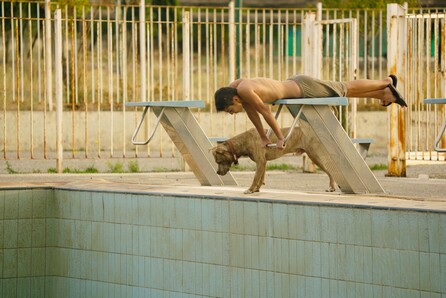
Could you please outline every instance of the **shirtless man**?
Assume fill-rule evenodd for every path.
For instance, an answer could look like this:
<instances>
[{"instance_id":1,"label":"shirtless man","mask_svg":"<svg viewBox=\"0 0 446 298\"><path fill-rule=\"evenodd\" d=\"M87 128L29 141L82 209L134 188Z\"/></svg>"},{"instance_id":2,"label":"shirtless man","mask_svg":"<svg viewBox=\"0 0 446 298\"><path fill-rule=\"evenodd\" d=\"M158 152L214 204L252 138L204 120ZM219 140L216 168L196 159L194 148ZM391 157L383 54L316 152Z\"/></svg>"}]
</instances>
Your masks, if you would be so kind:
<instances>
[{"instance_id":1,"label":"shirtless man","mask_svg":"<svg viewBox=\"0 0 446 298\"><path fill-rule=\"evenodd\" d=\"M374 98L380 100L381 105L387 106L394 102L403 107L407 105L402 97L395 88L397 84L397 76L391 75L382 80L358 80L342 82L334 81L325 81L317 79L304 75L297 75L286 80L280 81L266 78L238 79L230 83L229 87L225 87L218 89L215 93L215 102L217 111L223 111L233 114L241 112L244 109L260 135L262 141L262 145L266 147L270 142L263 127L259 114L261 114L267 123L272 129L278 138L276 146L280 149L285 148L284 137L276 120L268 108L264 103L271 103L278 99L293 98L347 97L368 98Z\"/></svg>"}]
</instances>

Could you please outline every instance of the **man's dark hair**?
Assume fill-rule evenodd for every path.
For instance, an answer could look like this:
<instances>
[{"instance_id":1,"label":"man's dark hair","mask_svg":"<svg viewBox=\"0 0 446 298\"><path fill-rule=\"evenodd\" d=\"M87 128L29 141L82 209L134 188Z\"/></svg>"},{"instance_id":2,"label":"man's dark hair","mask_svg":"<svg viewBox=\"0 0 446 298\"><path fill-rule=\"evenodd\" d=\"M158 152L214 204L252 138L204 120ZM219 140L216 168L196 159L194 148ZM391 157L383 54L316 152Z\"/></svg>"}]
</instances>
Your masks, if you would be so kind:
<instances>
[{"instance_id":1,"label":"man's dark hair","mask_svg":"<svg viewBox=\"0 0 446 298\"><path fill-rule=\"evenodd\" d=\"M214 96L215 98L215 104L217 112L220 111L224 111L227 106L233 105L233 97L238 94L237 93L237 89L232 87L222 87L216 91Z\"/></svg>"}]
</instances>

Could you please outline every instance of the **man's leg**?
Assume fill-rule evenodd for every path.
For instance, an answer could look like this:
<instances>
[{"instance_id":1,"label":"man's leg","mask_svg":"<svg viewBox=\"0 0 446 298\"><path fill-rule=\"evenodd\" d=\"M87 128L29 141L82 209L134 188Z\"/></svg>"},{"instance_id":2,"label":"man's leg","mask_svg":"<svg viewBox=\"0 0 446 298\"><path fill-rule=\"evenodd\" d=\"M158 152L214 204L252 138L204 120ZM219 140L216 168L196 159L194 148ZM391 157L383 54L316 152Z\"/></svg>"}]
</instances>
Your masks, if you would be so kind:
<instances>
[{"instance_id":1,"label":"man's leg","mask_svg":"<svg viewBox=\"0 0 446 298\"><path fill-rule=\"evenodd\" d=\"M388 87L389 84L392 84L392 80L389 76L383 80L361 80L349 81L345 82L347 88L347 92L346 97L372 98L379 99L384 102L394 102L396 99Z\"/></svg>"},{"instance_id":2,"label":"man's leg","mask_svg":"<svg viewBox=\"0 0 446 298\"><path fill-rule=\"evenodd\" d=\"M345 82L347 89L347 96L354 97L363 97L362 94L365 94L374 91L384 90L388 85L392 83L392 78L388 77L382 80L369 80L365 79L349 81Z\"/></svg>"}]
</instances>

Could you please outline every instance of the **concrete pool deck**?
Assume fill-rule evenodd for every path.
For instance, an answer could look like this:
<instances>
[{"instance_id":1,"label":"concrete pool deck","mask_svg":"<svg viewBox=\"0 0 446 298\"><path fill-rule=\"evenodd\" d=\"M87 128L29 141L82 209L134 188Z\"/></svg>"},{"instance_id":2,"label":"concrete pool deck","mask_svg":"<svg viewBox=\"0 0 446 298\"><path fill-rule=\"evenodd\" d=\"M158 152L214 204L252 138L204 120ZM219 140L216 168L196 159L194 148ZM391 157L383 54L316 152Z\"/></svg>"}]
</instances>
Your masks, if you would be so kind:
<instances>
[{"instance_id":1,"label":"concrete pool deck","mask_svg":"<svg viewBox=\"0 0 446 298\"><path fill-rule=\"evenodd\" d=\"M409 203L414 206L426 206L432 203L432 208L438 208L446 212L446 179L428 177L441 177L442 173L446 173L446 166L443 162L433 165L412 165L408 167L410 173L407 178L389 177L385 176L386 171L373 171L386 192L384 195L364 194L343 194L339 190L333 193L324 192L328 185L328 176L321 172L311 174L298 171L267 171L265 179L265 184L259 193L248 195L243 194L244 190L248 188L254 175L253 171L239 172L232 172L239 185L234 187L201 186L198 181L191 172L151 173L105 174L29 174L0 175L0 188L13 188L44 186L62 188L76 188L96 189L104 191L169 193L174 194L192 194L202 196L219 196L243 199L261 199L294 200L298 198L305 200L317 200L355 204L360 204L370 201L374 205L382 203L386 205L390 204L405 205Z\"/></svg>"}]
</instances>

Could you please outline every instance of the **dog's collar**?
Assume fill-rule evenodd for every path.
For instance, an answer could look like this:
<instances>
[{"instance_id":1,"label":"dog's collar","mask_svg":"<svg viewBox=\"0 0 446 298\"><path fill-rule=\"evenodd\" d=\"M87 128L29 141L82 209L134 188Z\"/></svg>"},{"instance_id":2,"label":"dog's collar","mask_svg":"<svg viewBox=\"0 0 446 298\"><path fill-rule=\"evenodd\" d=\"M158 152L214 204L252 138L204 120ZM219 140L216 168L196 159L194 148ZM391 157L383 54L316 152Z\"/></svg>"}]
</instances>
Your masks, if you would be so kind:
<instances>
[{"instance_id":1,"label":"dog's collar","mask_svg":"<svg viewBox=\"0 0 446 298\"><path fill-rule=\"evenodd\" d=\"M238 159L236 155L234 145L232 141L228 140L226 140L226 142L228 145L230 153L233 155L234 161L233 161L235 165L238 165Z\"/></svg>"}]
</instances>

